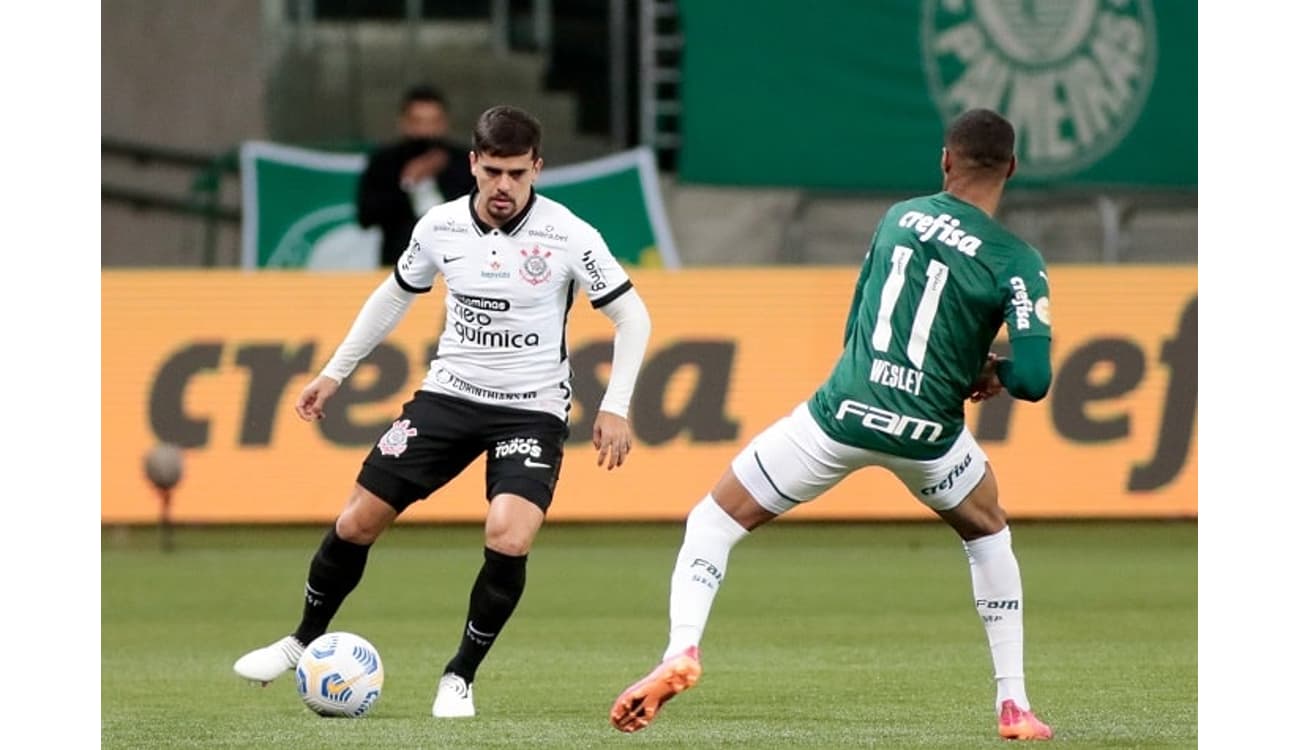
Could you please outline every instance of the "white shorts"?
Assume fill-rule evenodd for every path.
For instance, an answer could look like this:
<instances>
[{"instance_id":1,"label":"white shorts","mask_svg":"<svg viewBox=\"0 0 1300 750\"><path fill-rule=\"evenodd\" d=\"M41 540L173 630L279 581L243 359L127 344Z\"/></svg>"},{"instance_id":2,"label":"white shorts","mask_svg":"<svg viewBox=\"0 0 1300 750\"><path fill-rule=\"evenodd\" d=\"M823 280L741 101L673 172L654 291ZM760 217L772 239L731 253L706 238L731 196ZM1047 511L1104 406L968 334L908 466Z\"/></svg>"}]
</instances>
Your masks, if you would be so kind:
<instances>
[{"instance_id":1,"label":"white shorts","mask_svg":"<svg viewBox=\"0 0 1300 750\"><path fill-rule=\"evenodd\" d=\"M806 404L801 402L792 412L760 433L733 459L731 467L737 478L763 508L778 515L821 495L854 471L871 466L880 466L892 472L918 500L936 511L953 509L973 490L985 474L987 457L968 430L964 428L947 453L933 460L917 460L846 445L831 439L813 419Z\"/></svg>"}]
</instances>

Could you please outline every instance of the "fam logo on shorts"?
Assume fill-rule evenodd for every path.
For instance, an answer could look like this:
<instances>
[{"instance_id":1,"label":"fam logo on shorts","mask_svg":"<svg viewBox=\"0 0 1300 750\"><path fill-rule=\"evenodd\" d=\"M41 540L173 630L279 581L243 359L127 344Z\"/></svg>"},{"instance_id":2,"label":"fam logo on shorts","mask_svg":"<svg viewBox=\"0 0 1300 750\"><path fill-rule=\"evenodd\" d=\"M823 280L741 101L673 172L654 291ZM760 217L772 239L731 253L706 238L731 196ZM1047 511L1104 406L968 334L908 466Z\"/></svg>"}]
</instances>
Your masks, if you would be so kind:
<instances>
[{"instance_id":1,"label":"fam logo on shorts","mask_svg":"<svg viewBox=\"0 0 1300 750\"><path fill-rule=\"evenodd\" d=\"M520 268L520 274L525 281L535 286L545 283L552 275L547 260L551 255L550 251L543 252L536 244L530 253L522 248L520 252L524 259Z\"/></svg>"},{"instance_id":2,"label":"fam logo on shorts","mask_svg":"<svg viewBox=\"0 0 1300 750\"><path fill-rule=\"evenodd\" d=\"M971 108L984 107L1003 113L1016 129L1019 166L1023 175L1034 177L1064 176L1078 172L1108 155L1130 131L1145 106L1156 70L1156 29L1151 0L926 0L922 13L923 58L930 94L946 121Z\"/></svg>"},{"instance_id":3,"label":"fam logo on shorts","mask_svg":"<svg viewBox=\"0 0 1300 750\"><path fill-rule=\"evenodd\" d=\"M395 457L399 456L406 450L408 438L417 435L417 429L410 427L410 419L402 419L394 422L390 428L381 438L377 444L381 454Z\"/></svg>"}]
</instances>

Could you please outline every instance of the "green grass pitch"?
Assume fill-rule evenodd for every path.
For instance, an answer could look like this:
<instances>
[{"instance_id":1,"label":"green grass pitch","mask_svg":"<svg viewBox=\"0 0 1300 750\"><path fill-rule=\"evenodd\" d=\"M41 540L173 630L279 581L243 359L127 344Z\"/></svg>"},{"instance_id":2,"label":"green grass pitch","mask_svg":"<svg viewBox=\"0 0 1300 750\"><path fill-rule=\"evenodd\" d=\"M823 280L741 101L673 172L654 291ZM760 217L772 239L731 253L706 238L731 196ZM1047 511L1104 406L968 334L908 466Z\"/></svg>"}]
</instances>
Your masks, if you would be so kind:
<instances>
[{"instance_id":1,"label":"green grass pitch","mask_svg":"<svg viewBox=\"0 0 1300 750\"><path fill-rule=\"evenodd\" d=\"M938 522L876 525L780 523L761 529L736 547L702 645L704 672L699 686L672 701L646 731L624 736L608 726L607 711L616 694L656 663L666 642L668 579L681 535L681 525L547 526L532 549L525 598L477 676L475 719L434 721L428 713L437 676L457 644L472 580L482 559L479 527L398 525L373 549L364 579L336 618L333 629L356 631L377 645L387 673L384 692L372 714L360 721L318 718L301 705L289 675L262 689L249 687L230 670L236 657L291 630L298 620L306 565L324 528L181 529L174 553L162 553L153 528L105 529L102 535L101 739L103 748L787 748L791 747L970 748L1006 746L996 735L991 665L983 630L973 609L967 564L956 536ZM1197 743L1197 528L1194 521L1119 523L1012 523L1026 593L1026 676L1035 711L1057 731L1056 744L1092 748L1196 747Z\"/></svg>"}]
</instances>

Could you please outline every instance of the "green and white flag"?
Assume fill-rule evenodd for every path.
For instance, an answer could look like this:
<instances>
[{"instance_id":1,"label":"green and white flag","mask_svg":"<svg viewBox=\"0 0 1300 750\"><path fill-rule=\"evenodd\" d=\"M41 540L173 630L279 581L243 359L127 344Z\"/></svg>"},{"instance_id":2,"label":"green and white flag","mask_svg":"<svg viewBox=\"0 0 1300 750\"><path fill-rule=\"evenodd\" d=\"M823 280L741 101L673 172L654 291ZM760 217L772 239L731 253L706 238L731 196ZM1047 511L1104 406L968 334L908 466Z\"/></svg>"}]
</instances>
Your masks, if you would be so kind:
<instances>
[{"instance_id":1,"label":"green and white flag","mask_svg":"<svg viewBox=\"0 0 1300 750\"><path fill-rule=\"evenodd\" d=\"M246 268L300 268L324 270L373 269L379 266L380 230L363 230L356 222L355 200L356 186L366 161L365 155L321 152L263 142L245 142L240 151L243 214L242 265ZM615 256L629 266L681 267L663 205L653 152L643 147L586 162L542 170L537 183L538 192L563 204L600 231Z\"/></svg>"},{"instance_id":2,"label":"green and white flag","mask_svg":"<svg viewBox=\"0 0 1300 750\"><path fill-rule=\"evenodd\" d=\"M369 269L378 267L381 236L377 228L365 230L356 223L356 185L367 160L363 154L343 154L315 151L262 142L246 142L240 149L243 224L242 230L242 265L246 268Z\"/></svg>"}]
</instances>

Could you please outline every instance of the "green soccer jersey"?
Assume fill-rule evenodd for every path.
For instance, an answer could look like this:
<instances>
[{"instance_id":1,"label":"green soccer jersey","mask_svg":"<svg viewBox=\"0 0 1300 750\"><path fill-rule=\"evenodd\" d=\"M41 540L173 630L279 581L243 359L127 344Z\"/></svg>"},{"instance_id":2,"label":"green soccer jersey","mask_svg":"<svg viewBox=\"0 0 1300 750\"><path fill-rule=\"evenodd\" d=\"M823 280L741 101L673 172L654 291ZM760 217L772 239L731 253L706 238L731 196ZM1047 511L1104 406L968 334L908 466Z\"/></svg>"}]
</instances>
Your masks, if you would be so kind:
<instances>
[{"instance_id":1,"label":"green soccer jersey","mask_svg":"<svg viewBox=\"0 0 1300 750\"><path fill-rule=\"evenodd\" d=\"M1006 322L1010 338L1050 335L1048 282L1042 255L978 208L946 192L905 201L890 207L878 225L860 272L846 326L844 350L831 375L810 400L811 413L825 432L837 442L915 459L932 459L944 454L964 425L964 405L1002 323Z\"/></svg>"}]
</instances>

